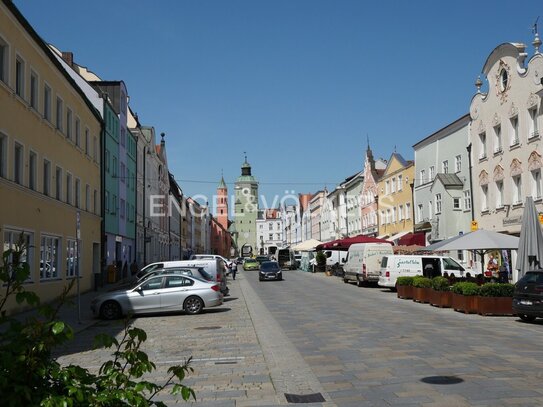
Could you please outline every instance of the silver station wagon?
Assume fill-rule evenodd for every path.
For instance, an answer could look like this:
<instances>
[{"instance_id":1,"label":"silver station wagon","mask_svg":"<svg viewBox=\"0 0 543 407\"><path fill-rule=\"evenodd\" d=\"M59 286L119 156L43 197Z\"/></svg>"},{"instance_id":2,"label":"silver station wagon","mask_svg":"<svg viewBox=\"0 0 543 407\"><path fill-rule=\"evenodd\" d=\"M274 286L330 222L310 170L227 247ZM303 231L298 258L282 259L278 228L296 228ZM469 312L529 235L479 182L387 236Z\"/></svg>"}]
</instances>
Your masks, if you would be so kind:
<instances>
[{"instance_id":1,"label":"silver station wagon","mask_svg":"<svg viewBox=\"0 0 543 407\"><path fill-rule=\"evenodd\" d=\"M161 274L139 282L129 289L110 292L96 297L91 303L91 308L95 316L99 316L105 319L116 319L127 314L138 314L177 311L184 311L189 314L197 314L207 307L220 306L223 302L223 295L220 291L219 283L205 281L194 277L176 274Z\"/></svg>"}]
</instances>

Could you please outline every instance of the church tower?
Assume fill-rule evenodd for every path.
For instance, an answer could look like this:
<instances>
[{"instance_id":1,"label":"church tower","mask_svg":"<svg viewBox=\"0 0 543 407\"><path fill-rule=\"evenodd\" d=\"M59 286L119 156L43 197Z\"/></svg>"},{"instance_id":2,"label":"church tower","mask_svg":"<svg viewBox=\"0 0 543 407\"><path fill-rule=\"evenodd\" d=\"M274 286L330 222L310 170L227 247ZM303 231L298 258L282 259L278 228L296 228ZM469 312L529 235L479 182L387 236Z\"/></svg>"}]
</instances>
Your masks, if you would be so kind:
<instances>
[{"instance_id":1,"label":"church tower","mask_svg":"<svg viewBox=\"0 0 543 407\"><path fill-rule=\"evenodd\" d=\"M258 182L251 173L251 167L245 155L245 161L242 165L241 170L241 175L237 180L235 184L235 194L234 215L235 227L238 234L237 243L241 252L244 245L250 246L254 254L256 251L256 223L258 211Z\"/></svg>"},{"instance_id":2,"label":"church tower","mask_svg":"<svg viewBox=\"0 0 543 407\"><path fill-rule=\"evenodd\" d=\"M217 189L216 214L217 220L220 225L226 230L228 230L228 194L227 187L224 180L224 177L222 177Z\"/></svg>"}]
</instances>

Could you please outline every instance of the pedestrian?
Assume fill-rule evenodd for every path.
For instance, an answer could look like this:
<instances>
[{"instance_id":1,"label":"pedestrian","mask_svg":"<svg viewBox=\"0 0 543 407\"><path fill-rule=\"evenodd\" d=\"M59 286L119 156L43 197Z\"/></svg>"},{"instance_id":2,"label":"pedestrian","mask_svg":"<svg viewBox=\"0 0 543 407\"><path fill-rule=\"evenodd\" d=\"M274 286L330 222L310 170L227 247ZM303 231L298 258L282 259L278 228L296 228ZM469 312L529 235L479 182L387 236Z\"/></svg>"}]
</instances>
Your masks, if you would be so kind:
<instances>
[{"instance_id":1,"label":"pedestrian","mask_svg":"<svg viewBox=\"0 0 543 407\"><path fill-rule=\"evenodd\" d=\"M234 261L233 263L232 261L231 272L233 280L237 279L236 278L237 268L237 263Z\"/></svg>"}]
</instances>

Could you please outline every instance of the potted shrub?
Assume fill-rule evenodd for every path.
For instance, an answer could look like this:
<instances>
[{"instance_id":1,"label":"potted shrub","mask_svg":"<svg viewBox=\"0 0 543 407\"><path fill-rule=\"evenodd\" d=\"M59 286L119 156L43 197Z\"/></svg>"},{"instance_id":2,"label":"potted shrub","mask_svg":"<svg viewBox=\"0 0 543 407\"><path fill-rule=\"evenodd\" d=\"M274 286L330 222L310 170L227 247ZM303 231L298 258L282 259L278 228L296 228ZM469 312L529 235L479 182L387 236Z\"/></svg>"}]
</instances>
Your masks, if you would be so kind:
<instances>
[{"instance_id":1,"label":"potted shrub","mask_svg":"<svg viewBox=\"0 0 543 407\"><path fill-rule=\"evenodd\" d=\"M412 287L414 277L409 277L406 276L402 277L398 277L397 280L396 284L397 290L397 294L398 298L407 299L412 299L413 297L413 285Z\"/></svg>"},{"instance_id":2,"label":"potted shrub","mask_svg":"<svg viewBox=\"0 0 543 407\"><path fill-rule=\"evenodd\" d=\"M324 272L326 269L326 256L322 251L318 251L316 254L315 258L316 260L316 271L319 272Z\"/></svg>"},{"instance_id":3,"label":"potted shrub","mask_svg":"<svg viewBox=\"0 0 543 407\"><path fill-rule=\"evenodd\" d=\"M478 300L479 287L476 283L470 282L460 282L455 284L450 288L453 293L452 298L452 306L455 310L466 313L478 313Z\"/></svg>"},{"instance_id":4,"label":"potted shrub","mask_svg":"<svg viewBox=\"0 0 543 407\"><path fill-rule=\"evenodd\" d=\"M514 285L506 283L488 283L481 286L479 291L478 306L478 313L481 315L513 315L512 304L512 300L514 289Z\"/></svg>"},{"instance_id":5,"label":"potted shrub","mask_svg":"<svg viewBox=\"0 0 543 407\"><path fill-rule=\"evenodd\" d=\"M432 279L432 290L430 293L430 303L431 305L443 308L450 308L452 305L452 293L450 290L450 286L449 282L447 278L441 276L437 276Z\"/></svg>"},{"instance_id":6,"label":"potted shrub","mask_svg":"<svg viewBox=\"0 0 543 407\"><path fill-rule=\"evenodd\" d=\"M429 303L429 296L432 284L432 282L430 278L420 276L416 276L413 280L413 300L422 303Z\"/></svg>"}]
</instances>

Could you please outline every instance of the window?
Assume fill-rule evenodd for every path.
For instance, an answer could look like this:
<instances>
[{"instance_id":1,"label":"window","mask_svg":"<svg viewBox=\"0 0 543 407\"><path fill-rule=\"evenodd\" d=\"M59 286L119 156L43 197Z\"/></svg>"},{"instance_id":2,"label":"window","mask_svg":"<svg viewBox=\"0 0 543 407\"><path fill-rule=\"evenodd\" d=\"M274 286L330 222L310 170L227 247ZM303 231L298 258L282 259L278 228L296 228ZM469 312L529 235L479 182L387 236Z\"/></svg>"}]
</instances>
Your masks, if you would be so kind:
<instances>
[{"instance_id":1,"label":"window","mask_svg":"<svg viewBox=\"0 0 543 407\"><path fill-rule=\"evenodd\" d=\"M79 208L81 207L80 196L81 191L80 186L80 179L76 178L75 183L75 205L78 209Z\"/></svg>"},{"instance_id":2,"label":"window","mask_svg":"<svg viewBox=\"0 0 543 407\"><path fill-rule=\"evenodd\" d=\"M123 162L121 162L120 165L120 172L121 182L124 183L125 183L125 166Z\"/></svg>"},{"instance_id":3,"label":"window","mask_svg":"<svg viewBox=\"0 0 543 407\"><path fill-rule=\"evenodd\" d=\"M13 181L18 184L22 184L23 178L23 146L16 142L14 144L14 149L13 172Z\"/></svg>"},{"instance_id":4,"label":"window","mask_svg":"<svg viewBox=\"0 0 543 407\"><path fill-rule=\"evenodd\" d=\"M479 134L480 148L479 160L485 159L487 155L486 152L486 133L482 132L484 133Z\"/></svg>"},{"instance_id":5,"label":"window","mask_svg":"<svg viewBox=\"0 0 543 407\"><path fill-rule=\"evenodd\" d=\"M117 176L117 160L116 156L113 156L112 161L112 176L115 177Z\"/></svg>"},{"instance_id":6,"label":"window","mask_svg":"<svg viewBox=\"0 0 543 407\"><path fill-rule=\"evenodd\" d=\"M91 210L90 201L90 186L87 184L85 188L85 209L86 211L90 211Z\"/></svg>"},{"instance_id":7,"label":"window","mask_svg":"<svg viewBox=\"0 0 543 407\"><path fill-rule=\"evenodd\" d=\"M85 130L85 154L88 156L90 156L90 141L89 130L87 127Z\"/></svg>"},{"instance_id":8,"label":"window","mask_svg":"<svg viewBox=\"0 0 543 407\"><path fill-rule=\"evenodd\" d=\"M534 199L538 199L542 198L542 194L541 175L541 169L537 169L533 171L532 172L533 185L532 190L532 195Z\"/></svg>"},{"instance_id":9,"label":"window","mask_svg":"<svg viewBox=\"0 0 543 407\"><path fill-rule=\"evenodd\" d=\"M269 240L273 240L273 234L269 234Z\"/></svg>"},{"instance_id":10,"label":"window","mask_svg":"<svg viewBox=\"0 0 543 407\"><path fill-rule=\"evenodd\" d=\"M454 197L453 200L453 208L454 210L458 210L461 209L460 202L460 198L456 197Z\"/></svg>"},{"instance_id":11,"label":"window","mask_svg":"<svg viewBox=\"0 0 543 407\"><path fill-rule=\"evenodd\" d=\"M125 201L122 197L120 200L120 218L123 219L125 218Z\"/></svg>"},{"instance_id":12,"label":"window","mask_svg":"<svg viewBox=\"0 0 543 407\"><path fill-rule=\"evenodd\" d=\"M428 218L431 219L433 218L433 206L432 201L429 201L428 204L428 211L429 215Z\"/></svg>"},{"instance_id":13,"label":"window","mask_svg":"<svg viewBox=\"0 0 543 407\"><path fill-rule=\"evenodd\" d=\"M488 210L488 186L486 185L482 185L481 188L481 209L483 212Z\"/></svg>"},{"instance_id":14,"label":"window","mask_svg":"<svg viewBox=\"0 0 543 407\"><path fill-rule=\"evenodd\" d=\"M270 223L267 225L269 226L269 230L272 230L273 229L273 225L274 224Z\"/></svg>"},{"instance_id":15,"label":"window","mask_svg":"<svg viewBox=\"0 0 543 407\"><path fill-rule=\"evenodd\" d=\"M521 204L522 202L522 192L521 175L517 175L512 178L513 184L513 204Z\"/></svg>"},{"instance_id":16,"label":"window","mask_svg":"<svg viewBox=\"0 0 543 407\"><path fill-rule=\"evenodd\" d=\"M395 223L396 221L396 207L392 207L391 218L391 223Z\"/></svg>"},{"instance_id":17,"label":"window","mask_svg":"<svg viewBox=\"0 0 543 407\"><path fill-rule=\"evenodd\" d=\"M156 277L158 278L153 278L149 279L146 283L143 284L139 287L144 291L160 289L162 285L162 277Z\"/></svg>"},{"instance_id":18,"label":"window","mask_svg":"<svg viewBox=\"0 0 543 407\"><path fill-rule=\"evenodd\" d=\"M503 181L496 181L496 208L502 208L504 205L504 200Z\"/></svg>"},{"instance_id":19,"label":"window","mask_svg":"<svg viewBox=\"0 0 543 407\"><path fill-rule=\"evenodd\" d=\"M118 213L117 212L118 207L117 206L117 196L114 194L113 193L112 200L111 213L114 214Z\"/></svg>"},{"instance_id":20,"label":"window","mask_svg":"<svg viewBox=\"0 0 543 407\"><path fill-rule=\"evenodd\" d=\"M455 158L455 173L461 172L462 168L462 164L461 155L457 155Z\"/></svg>"},{"instance_id":21,"label":"window","mask_svg":"<svg viewBox=\"0 0 543 407\"><path fill-rule=\"evenodd\" d=\"M108 213L109 213L110 204L109 199L109 192L107 191L105 191L105 199L104 197L105 203L105 212Z\"/></svg>"},{"instance_id":22,"label":"window","mask_svg":"<svg viewBox=\"0 0 543 407\"><path fill-rule=\"evenodd\" d=\"M430 166L429 171L429 180L431 183L434 179L435 175L435 168L434 166Z\"/></svg>"},{"instance_id":23,"label":"window","mask_svg":"<svg viewBox=\"0 0 543 407\"><path fill-rule=\"evenodd\" d=\"M33 262L34 246L33 235L32 233L21 231L23 230L6 229L4 232L3 253L4 252L11 249L15 250L17 246L21 243L21 238L24 246L20 260L22 262L27 262L30 266ZM26 281L32 281L32 275L31 273ZM10 255L9 261L13 260Z\"/></svg>"},{"instance_id":24,"label":"window","mask_svg":"<svg viewBox=\"0 0 543 407\"><path fill-rule=\"evenodd\" d=\"M519 142L518 124L519 126L518 116L514 116L516 117L510 119L511 127L511 144L509 145L513 146L518 145L520 141Z\"/></svg>"},{"instance_id":25,"label":"window","mask_svg":"<svg viewBox=\"0 0 543 407\"><path fill-rule=\"evenodd\" d=\"M120 132L121 134L121 145L124 147L126 143L126 138L125 129L123 128L122 127Z\"/></svg>"},{"instance_id":26,"label":"window","mask_svg":"<svg viewBox=\"0 0 543 407\"><path fill-rule=\"evenodd\" d=\"M420 223L423 219L423 206L422 204L418 204L417 213L418 220Z\"/></svg>"},{"instance_id":27,"label":"window","mask_svg":"<svg viewBox=\"0 0 543 407\"><path fill-rule=\"evenodd\" d=\"M394 178L396 177L392 178L391 183L391 193L395 193L396 191L396 178Z\"/></svg>"},{"instance_id":28,"label":"window","mask_svg":"<svg viewBox=\"0 0 543 407\"><path fill-rule=\"evenodd\" d=\"M1 81L7 84L9 80L8 76L9 68L9 48L7 43L0 37L0 81Z\"/></svg>"},{"instance_id":29,"label":"window","mask_svg":"<svg viewBox=\"0 0 543 407\"><path fill-rule=\"evenodd\" d=\"M51 89L48 85L44 85L44 91L43 112L43 116L47 121L51 122Z\"/></svg>"},{"instance_id":30,"label":"window","mask_svg":"<svg viewBox=\"0 0 543 407\"><path fill-rule=\"evenodd\" d=\"M495 142L494 151L496 154L502 151L501 129L501 125L499 125L494 127Z\"/></svg>"},{"instance_id":31,"label":"window","mask_svg":"<svg viewBox=\"0 0 543 407\"><path fill-rule=\"evenodd\" d=\"M15 72L15 91L18 96L24 99L25 93L25 64L23 60L18 56L16 57Z\"/></svg>"},{"instance_id":32,"label":"window","mask_svg":"<svg viewBox=\"0 0 543 407\"><path fill-rule=\"evenodd\" d=\"M406 203L405 206L405 219L407 220L411 219L411 212L410 203Z\"/></svg>"},{"instance_id":33,"label":"window","mask_svg":"<svg viewBox=\"0 0 543 407\"><path fill-rule=\"evenodd\" d=\"M385 225L386 219L385 220L385 215L384 211L381 211L380 216L381 214L380 218L381 216L381 225Z\"/></svg>"},{"instance_id":34,"label":"window","mask_svg":"<svg viewBox=\"0 0 543 407\"><path fill-rule=\"evenodd\" d=\"M464 210L471 210L471 201L470 190L465 190L464 192L463 190L464 206Z\"/></svg>"},{"instance_id":35,"label":"window","mask_svg":"<svg viewBox=\"0 0 543 407\"><path fill-rule=\"evenodd\" d=\"M56 189L55 193L56 193L55 197L58 201L62 199L62 170L60 167L56 167L55 174L55 183Z\"/></svg>"},{"instance_id":36,"label":"window","mask_svg":"<svg viewBox=\"0 0 543 407\"><path fill-rule=\"evenodd\" d=\"M76 266L78 269L79 263L78 252L77 248L77 244L76 240L67 239L66 244L66 263L67 261L66 276L69 277L74 277L77 275L77 271Z\"/></svg>"},{"instance_id":37,"label":"window","mask_svg":"<svg viewBox=\"0 0 543 407\"><path fill-rule=\"evenodd\" d=\"M106 149L105 152L105 168L107 173L111 172L110 171L110 155L109 150Z\"/></svg>"},{"instance_id":38,"label":"window","mask_svg":"<svg viewBox=\"0 0 543 407\"><path fill-rule=\"evenodd\" d=\"M42 235L41 239L40 256L40 279L54 279L58 278L60 242L60 238L52 236Z\"/></svg>"},{"instance_id":39,"label":"window","mask_svg":"<svg viewBox=\"0 0 543 407\"><path fill-rule=\"evenodd\" d=\"M56 127L59 131L63 132L63 101L57 95L56 104Z\"/></svg>"},{"instance_id":40,"label":"window","mask_svg":"<svg viewBox=\"0 0 543 407\"><path fill-rule=\"evenodd\" d=\"M1 133L0 134L0 177L6 178L7 176L7 136Z\"/></svg>"},{"instance_id":41,"label":"window","mask_svg":"<svg viewBox=\"0 0 543 407\"><path fill-rule=\"evenodd\" d=\"M436 194L435 199L435 213L437 214L441 213L442 205L441 194L439 193L440 194Z\"/></svg>"},{"instance_id":42,"label":"window","mask_svg":"<svg viewBox=\"0 0 543 407\"><path fill-rule=\"evenodd\" d=\"M403 205L399 205L398 210L398 221L402 221L403 219L404 209Z\"/></svg>"},{"instance_id":43,"label":"window","mask_svg":"<svg viewBox=\"0 0 543 407\"><path fill-rule=\"evenodd\" d=\"M81 132L80 119L77 117L76 116L75 123L75 142L77 147L80 147L81 145Z\"/></svg>"},{"instance_id":44,"label":"window","mask_svg":"<svg viewBox=\"0 0 543 407\"><path fill-rule=\"evenodd\" d=\"M93 158L94 162L98 162L98 141L96 135L93 139Z\"/></svg>"},{"instance_id":45,"label":"window","mask_svg":"<svg viewBox=\"0 0 543 407\"><path fill-rule=\"evenodd\" d=\"M448 160L444 160L442 163L442 172L445 174L449 173L448 172Z\"/></svg>"},{"instance_id":46,"label":"window","mask_svg":"<svg viewBox=\"0 0 543 407\"><path fill-rule=\"evenodd\" d=\"M424 184L426 181L425 170L423 169L421 170L420 171L420 180L421 184Z\"/></svg>"},{"instance_id":47,"label":"window","mask_svg":"<svg viewBox=\"0 0 543 407\"><path fill-rule=\"evenodd\" d=\"M93 213L97 214L99 213L98 208L98 194L97 190L94 190L93 193Z\"/></svg>"},{"instance_id":48,"label":"window","mask_svg":"<svg viewBox=\"0 0 543 407\"><path fill-rule=\"evenodd\" d=\"M37 74L33 71L31 71L30 78L30 105L34 110L38 110L38 78Z\"/></svg>"},{"instance_id":49,"label":"window","mask_svg":"<svg viewBox=\"0 0 543 407\"><path fill-rule=\"evenodd\" d=\"M387 196L390 192L390 184L388 180L386 181L385 182L385 193Z\"/></svg>"},{"instance_id":50,"label":"window","mask_svg":"<svg viewBox=\"0 0 543 407\"><path fill-rule=\"evenodd\" d=\"M538 127L537 107L529 110L530 120L530 127L528 135L529 139L535 138L539 136Z\"/></svg>"},{"instance_id":51,"label":"window","mask_svg":"<svg viewBox=\"0 0 543 407\"><path fill-rule=\"evenodd\" d=\"M71 204L72 202L72 175L69 173L67 173L66 176L66 203Z\"/></svg>"},{"instance_id":52,"label":"window","mask_svg":"<svg viewBox=\"0 0 543 407\"><path fill-rule=\"evenodd\" d=\"M402 175L398 175L398 179L397 188L398 191L402 191L403 187L402 181L403 179Z\"/></svg>"},{"instance_id":53,"label":"window","mask_svg":"<svg viewBox=\"0 0 543 407\"><path fill-rule=\"evenodd\" d=\"M391 222L391 216L390 209L387 209L386 212L386 224L390 224Z\"/></svg>"},{"instance_id":54,"label":"window","mask_svg":"<svg viewBox=\"0 0 543 407\"><path fill-rule=\"evenodd\" d=\"M51 164L49 160L44 159L43 164L43 194L49 196L50 196L50 179L51 173L50 175L51 168Z\"/></svg>"},{"instance_id":55,"label":"window","mask_svg":"<svg viewBox=\"0 0 543 407\"><path fill-rule=\"evenodd\" d=\"M28 181L28 187L33 190L36 190L37 186L37 155L36 153L31 151L29 154L29 158Z\"/></svg>"}]
</instances>

